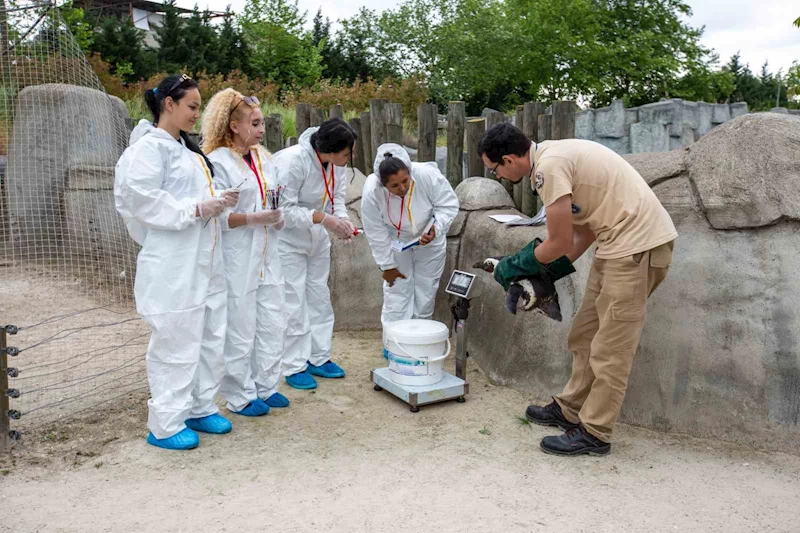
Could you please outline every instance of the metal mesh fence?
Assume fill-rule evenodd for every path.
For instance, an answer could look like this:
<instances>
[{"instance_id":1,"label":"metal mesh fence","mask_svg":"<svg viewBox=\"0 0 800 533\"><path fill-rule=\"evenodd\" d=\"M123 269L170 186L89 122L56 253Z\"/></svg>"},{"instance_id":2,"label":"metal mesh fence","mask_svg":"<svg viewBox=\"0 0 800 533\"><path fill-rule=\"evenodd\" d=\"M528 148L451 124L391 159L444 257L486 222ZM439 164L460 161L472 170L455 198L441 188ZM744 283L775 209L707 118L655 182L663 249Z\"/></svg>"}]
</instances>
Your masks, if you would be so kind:
<instances>
[{"instance_id":1,"label":"metal mesh fence","mask_svg":"<svg viewBox=\"0 0 800 533\"><path fill-rule=\"evenodd\" d=\"M128 142L127 112L124 103L106 93L56 8L32 5L0 10L0 206L0 326L13 323L20 331L7 339L20 353L8 357L11 422L12 430L31 431L132 394L146 395L144 360L149 331L135 312L132 294L137 249L115 209L113 196L114 166Z\"/></svg>"}]
</instances>

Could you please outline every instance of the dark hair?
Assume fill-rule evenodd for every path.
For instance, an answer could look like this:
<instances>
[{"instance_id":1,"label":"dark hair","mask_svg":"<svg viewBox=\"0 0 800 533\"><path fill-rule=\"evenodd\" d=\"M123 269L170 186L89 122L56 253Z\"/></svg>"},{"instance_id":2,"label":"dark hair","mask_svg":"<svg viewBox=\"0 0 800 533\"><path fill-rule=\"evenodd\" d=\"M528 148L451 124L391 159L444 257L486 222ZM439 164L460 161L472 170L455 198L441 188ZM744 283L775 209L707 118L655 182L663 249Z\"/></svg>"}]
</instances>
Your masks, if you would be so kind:
<instances>
[{"instance_id":1,"label":"dark hair","mask_svg":"<svg viewBox=\"0 0 800 533\"><path fill-rule=\"evenodd\" d=\"M145 102L153 116L154 125L158 123L164 104L165 99L169 96L176 102L180 101L190 89L198 88L197 82L188 76L175 74L167 77L162 80L156 88L145 90L144 97ZM214 168L212 164L197 144L189 136L186 132L181 130L180 135L188 149L202 156L206 163L212 176L214 176Z\"/></svg>"},{"instance_id":2,"label":"dark hair","mask_svg":"<svg viewBox=\"0 0 800 533\"><path fill-rule=\"evenodd\" d=\"M341 118L335 117L322 123L318 130L311 135L310 144L317 152L326 154L337 153L347 148L351 149L350 163L351 169L353 166L353 156L352 152L358 136L353 128Z\"/></svg>"},{"instance_id":3,"label":"dark hair","mask_svg":"<svg viewBox=\"0 0 800 533\"><path fill-rule=\"evenodd\" d=\"M383 186L386 186L389 178L402 170L405 170L410 173L410 170L406 164L400 159L392 155L391 152L386 152L379 166L379 174L380 180Z\"/></svg>"},{"instance_id":4,"label":"dark hair","mask_svg":"<svg viewBox=\"0 0 800 533\"><path fill-rule=\"evenodd\" d=\"M479 140L479 153L486 156L491 162L496 163L503 164L502 156L511 155L522 156L530 150L531 145L531 141L525 136L521 130L508 123L502 123L493 126L486 130Z\"/></svg>"}]
</instances>

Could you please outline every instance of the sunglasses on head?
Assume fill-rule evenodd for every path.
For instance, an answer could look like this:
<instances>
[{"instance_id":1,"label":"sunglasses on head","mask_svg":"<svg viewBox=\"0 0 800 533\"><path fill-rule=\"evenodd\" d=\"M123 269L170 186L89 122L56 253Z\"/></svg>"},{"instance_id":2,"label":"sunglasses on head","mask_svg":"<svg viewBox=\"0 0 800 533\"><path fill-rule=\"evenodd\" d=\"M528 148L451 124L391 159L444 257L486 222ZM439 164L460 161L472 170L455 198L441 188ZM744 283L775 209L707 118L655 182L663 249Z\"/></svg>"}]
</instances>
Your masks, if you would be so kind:
<instances>
[{"instance_id":1,"label":"sunglasses on head","mask_svg":"<svg viewBox=\"0 0 800 533\"><path fill-rule=\"evenodd\" d=\"M165 96L167 96L180 85L186 81L188 81L192 79L191 77L185 74L184 74L179 77L177 81L175 81L171 87L170 87Z\"/></svg>"},{"instance_id":2,"label":"sunglasses on head","mask_svg":"<svg viewBox=\"0 0 800 533\"><path fill-rule=\"evenodd\" d=\"M256 106L256 107L260 106L260 102L256 96L244 96L232 107L230 114L232 114L241 103L244 102L251 107Z\"/></svg>"}]
</instances>

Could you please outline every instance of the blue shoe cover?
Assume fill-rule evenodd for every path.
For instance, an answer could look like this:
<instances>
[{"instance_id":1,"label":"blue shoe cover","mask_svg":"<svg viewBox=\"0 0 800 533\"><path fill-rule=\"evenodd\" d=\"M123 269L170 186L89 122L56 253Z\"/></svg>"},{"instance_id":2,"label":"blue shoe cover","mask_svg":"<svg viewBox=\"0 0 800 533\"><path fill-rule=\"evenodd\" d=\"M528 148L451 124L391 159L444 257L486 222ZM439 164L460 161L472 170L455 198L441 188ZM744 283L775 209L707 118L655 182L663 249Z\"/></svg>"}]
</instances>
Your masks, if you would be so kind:
<instances>
[{"instance_id":1,"label":"blue shoe cover","mask_svg":"<svg viewBox=\"0 0 800 533\"><path fill-rule=\"evenodd\" d=\"M214 414L205 417L192 419L187 419L185 423L187 427L195 431L213 434L224 434L230 432L232 428L231 422L227 419L218 414Z\"/></svg>"},{"instance_id":2,"label":"blue shoe cover","mask_svg":"<svg viewBox=\"0 0 800 533\"><path fill-rule=\"evenodd\" d=\"M170 437L162 439L158 439L151 433L148 434L147 443L160 448L174 450L187 450L196 448L199 444L199 435L187 427L178 433Z\"/></svg>"},{"instance_id":3,"label":"blue shoe cover","mask_svg":"<svg viewBox=\"0 0 800 533\"><path fill-rule=\"evenodd\" d=\"M329 360L329 361L318 367L309 363L308 368L308 372L313 375L325 378L343 378L345 374L344 370L335 363Z\"/></svg>"},{"instance_id":4,"label":"blue shoe cover","mask_svg":"<svg viewBox=\"0 0 800 533\"><path fill-rule=\"evenodd\" d=\"M297 389L305 390L316 389L317 384L313 377L306 371L304 371L286 377L285 380L290 386Z\"/></svg>"},{"instance_id":5,"label":"blue shoe cover","mask_svg":"<svg viewBox=\"0 0 800 533\"><path fill-rule=\"evenodd\" d=\"M282 408L289 407L290 403L289 399L277 391L265 400L262 401L270 407L275 408Z\"/></svg>"},{"instance_id":6,"label":"blue shoe cover","mask_svg":"<svg viewBox=\"0 0 800 533\"><path fill-rule=\"evenodd\" d=\"M268 414L271 408L262 400L257 398L249 403L246 407L239 411L232 411L235 413L243 416L254 417L262 416Z\"/></svg>"},{"instance_id":7,"label":"blue shoe cover","mask_svg":"<svg viewBox=\"0 0 800 533\"><path fill-rule=\"evenodd\" d=\"M385 347L383 350L383 357L388 360L388 351Z\"/></svg>"}]
</instances>

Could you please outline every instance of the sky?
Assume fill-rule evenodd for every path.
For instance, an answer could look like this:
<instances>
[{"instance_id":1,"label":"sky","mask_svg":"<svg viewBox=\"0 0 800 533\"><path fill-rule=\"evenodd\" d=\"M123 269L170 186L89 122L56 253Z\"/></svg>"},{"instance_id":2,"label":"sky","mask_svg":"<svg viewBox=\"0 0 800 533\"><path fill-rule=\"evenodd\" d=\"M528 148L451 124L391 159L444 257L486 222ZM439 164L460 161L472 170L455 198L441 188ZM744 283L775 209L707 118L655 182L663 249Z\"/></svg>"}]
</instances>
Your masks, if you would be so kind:
<instances>
[{"instance_id":1,"label":"sky","mask_svg":"<svg viewBox=\"0 0 800 533\"><path fill-rule=\"evenodd\" d=\"M707 47L712 48L720 55L720 63L726 63L733 54L740 52L742 64L749 64L754 73L759 73L762 65L768 60L770 72L775 72L780 68L785 72L795 60L800 61L800 28L793 27L792 22L800 16L800 3L796 0L685 0L694 12L688 23L695 27L706 27L701 43ZM337 0L333 1L309 0L299 0L300 10L308 10L308 25L321 6L324 15L334 21L351 16L362 6L378 11L396 7L399 1L387 0ZM241 10L246 0L196 0L201 9L207 6L210 10L223 11L229 3L235 11ZM178 0L178 6L192 8L195 0Z\"/></svg>"}]
</instances>

